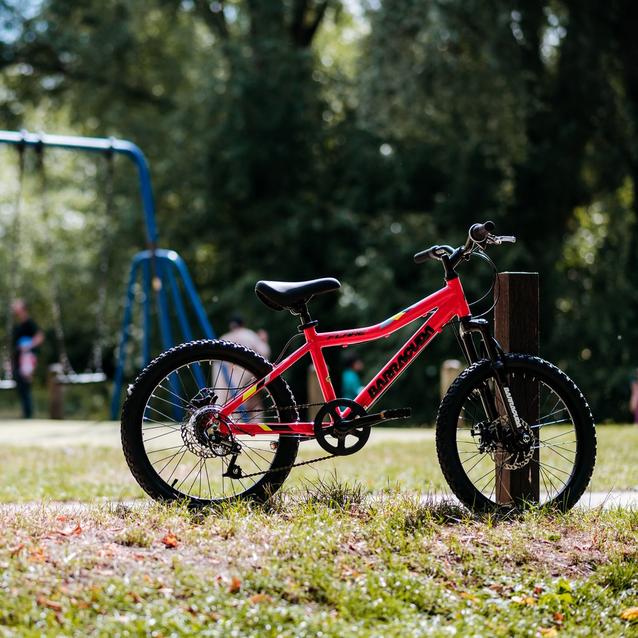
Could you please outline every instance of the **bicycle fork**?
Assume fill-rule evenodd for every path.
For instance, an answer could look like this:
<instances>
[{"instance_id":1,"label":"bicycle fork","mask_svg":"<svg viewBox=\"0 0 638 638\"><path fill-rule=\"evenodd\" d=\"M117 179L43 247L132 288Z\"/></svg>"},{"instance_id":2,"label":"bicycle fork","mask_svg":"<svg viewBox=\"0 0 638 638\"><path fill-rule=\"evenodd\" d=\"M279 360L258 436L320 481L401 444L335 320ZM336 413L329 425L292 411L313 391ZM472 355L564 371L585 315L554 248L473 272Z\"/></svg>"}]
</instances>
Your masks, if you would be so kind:
<instances>
[{"instance_id":1,"label":"bicycle fork","mask_svg":"<svg viewBox=\"0 0 638 638\"><path fill-rule=\"evenodd\" d=\"M473 333L478 333L488 358L492 363L497 393L500 403L504 407L509 423L514 424L515 430L521 432L524 427L514 402L511 390L508 384L502 357L503 352L500 346L491 333L488 321L481 318L466 317L460 320L457 334L462 351L470 365L480 360L480 355L473 338ZM501 416L495 400L495 395L488 391L488 387L483 387L479 390L482 407L492 423Z\"/></svg>"}]
</instances>

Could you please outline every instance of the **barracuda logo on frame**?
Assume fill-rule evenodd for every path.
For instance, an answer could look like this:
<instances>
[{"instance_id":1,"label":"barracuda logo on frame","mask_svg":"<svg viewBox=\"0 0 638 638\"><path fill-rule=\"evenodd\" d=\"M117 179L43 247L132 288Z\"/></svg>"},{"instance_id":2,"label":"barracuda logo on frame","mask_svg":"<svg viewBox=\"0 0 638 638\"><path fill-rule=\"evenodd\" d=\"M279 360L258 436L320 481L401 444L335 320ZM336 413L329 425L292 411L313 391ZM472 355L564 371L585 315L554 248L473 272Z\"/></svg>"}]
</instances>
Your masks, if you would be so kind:
<instances>
[{"instance_id":1,"label":"barracuda logo on frame","mask_svg":"<svg viewBox=\"0 0 638 638\"><path fill-rule=\"evenodd\" d=\"M368 390L369 397L373 399L381 393L388 385L411 361L419 352L435 333L434 329L430 325L425 325L415 336L412 340L386 367L378 376ZM431 311L430 316L437 310Z\"/></svg>"}]
</instances>

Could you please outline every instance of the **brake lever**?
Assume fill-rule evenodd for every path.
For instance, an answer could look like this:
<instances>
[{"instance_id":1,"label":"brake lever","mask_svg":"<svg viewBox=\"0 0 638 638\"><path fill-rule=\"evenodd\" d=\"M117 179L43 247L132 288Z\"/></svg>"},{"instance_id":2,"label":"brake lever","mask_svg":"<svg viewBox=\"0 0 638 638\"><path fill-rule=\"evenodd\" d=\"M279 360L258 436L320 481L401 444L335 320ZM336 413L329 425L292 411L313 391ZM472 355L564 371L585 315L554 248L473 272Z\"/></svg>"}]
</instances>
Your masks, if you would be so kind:
<instances>
[{"instance_id":1,"label":"brake lever","mask_svg":"<svg viewBox=\"0 0 638 638\"><path fill-rule=\"evenodd\" d=\"M488 239L488 243L498 245L505 243L516 243L516 236L499 236L489 235L487 239Z\"/></svg>"}]
</instances>

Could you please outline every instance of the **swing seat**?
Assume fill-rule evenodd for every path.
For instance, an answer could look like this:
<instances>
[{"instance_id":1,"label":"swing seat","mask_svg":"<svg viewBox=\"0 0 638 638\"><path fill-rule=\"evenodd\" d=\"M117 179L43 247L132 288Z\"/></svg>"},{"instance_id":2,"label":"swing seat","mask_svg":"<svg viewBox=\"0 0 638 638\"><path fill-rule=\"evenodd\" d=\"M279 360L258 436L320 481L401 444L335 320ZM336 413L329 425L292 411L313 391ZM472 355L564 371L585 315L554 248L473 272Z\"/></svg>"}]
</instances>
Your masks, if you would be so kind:
<instances>
[{"instance_id":1,"label":"swing seat","mask_svg":"<svg viewBox=\"0 0 638 638\"><path fill-rule=\"evenodd\" d=\"M1 379L0 382L0 390L6 390L15 389L17 384L15 380L11 379Z\"/></svg>"},{"instance_id":2,"label":"swing seat","mask_svg":"<svg viewBox=\"0 0 638 638\"><path fill-rule=\"evenodd\" d=\"M102 372L90 372L80 373L71 372L67 373L60 373L56 375L56 382L63 385L76 385L97 383L101 383L107 380L106 374Z\"/></svg>"}]
</instances>

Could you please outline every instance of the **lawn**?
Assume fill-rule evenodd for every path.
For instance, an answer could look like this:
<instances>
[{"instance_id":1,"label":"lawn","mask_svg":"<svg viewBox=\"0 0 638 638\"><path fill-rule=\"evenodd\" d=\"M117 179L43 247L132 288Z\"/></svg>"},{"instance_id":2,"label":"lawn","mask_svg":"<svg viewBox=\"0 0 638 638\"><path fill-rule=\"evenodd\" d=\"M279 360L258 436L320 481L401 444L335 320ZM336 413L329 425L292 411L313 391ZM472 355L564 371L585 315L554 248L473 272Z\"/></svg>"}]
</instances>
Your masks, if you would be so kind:
<instances>
[{"instance_id":1,"label":"lawn","mask_svg":"<svg viewBox=\"0 0 638 638\"><path fill-rule=\"evenodd\" d=\"M0 485L0 502L25 502L44 498L51 500L129 499L144 496L129 472L122 455L116 430L112 426L96 425L81 428L70 423L68 436L44 439L45 425L25 445L23 435L21 445L7 444L12 438L0 435L0 465L4 479ZM335 474L342 480L355 481L367 489L377 491L390 487L429 493L446 491L446 485L437 463L433 429L387 429L374 431L367 446L358 454L293 470L286 485L294 487ZM591 487L594 492L638 489L638 427L622 426L600 426L598 430L599 453ZM323 452L313 443L302 443L299 461L321 456ZM89 427L95 428L92 442Z\"/></svg>"},{"instance_id":2,"label":"lawn","mask_svg":"<svg viewBox=\"0 0 638 638\"><path fill-rule=\"evenodd\" d=\"M197 516L178 508L128 500L141 495L124 464L116 439L105 431L94 446L72 429L81 446L61 437L52 442L6 445L1 449L0 524L0 636L275 636L638 636L638 510L575 510L565 516L537 510L509 520L473 517L451 502L429 502L416 493L443 490L431 430L377 431L361 454L297 471L284 496L261 508L239 505ZM638 428L606 426L599 429L600 451L594 490L636 488ZM91 504L59 504L58 500L87 500ZM18 504L42 499L44 503Z\"/></svg>"},{"instance_id":3,"label":"lawn","mask_svg":"<svg viewBox=\"0 0 638 638\"><path fill-rule=\"evenodd\" d=\"M397 491L370 501L357 486L329 483L275 502L268 509L237 506L201 517L167 507L91 506L75 514L54 508L2 508L0 558L3 574L0 589L0 635L44 636L296 636L553 636L637 636L638 572L638 512L589 510L562 516L537 511L511 521L472 519L454 505L428 505Z\"/></svg>"}]
</instances>

